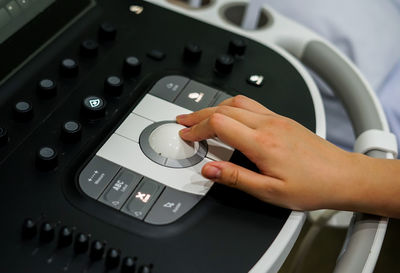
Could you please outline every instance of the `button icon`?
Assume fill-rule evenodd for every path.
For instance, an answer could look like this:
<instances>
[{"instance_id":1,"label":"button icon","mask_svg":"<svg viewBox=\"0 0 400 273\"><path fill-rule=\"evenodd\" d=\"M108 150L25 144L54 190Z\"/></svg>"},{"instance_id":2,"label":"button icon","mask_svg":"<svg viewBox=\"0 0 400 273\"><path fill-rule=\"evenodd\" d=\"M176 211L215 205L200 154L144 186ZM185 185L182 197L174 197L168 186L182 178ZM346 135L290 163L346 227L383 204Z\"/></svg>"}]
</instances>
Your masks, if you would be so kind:
<instances>
[{"instance_id":1,"label":"button icon","mask_svg":"<svg viewBox=\"0 0 400 273\"><path fill-rule=\"evenodd\" d=\"M166 203L162 206L166 208L171 208L175 206L175 203L169 202Z\"/></svg>"},{"instance_id":2,"label":"button icon","mask_svg":"<svg viewBox=\"0 0 400 273\"><path fill-rule=\"evenodd\" d=\"M260 75L252 75L248 78L247 82L258 87L263 85L264 81L264 76Z\"/></svg>"},{"instance_id":3,"label":"button icon","mask_svg":"<svg viewBox=\"0 0 400 273\"><path fill-rule=\"evenodd\" d=\"M135 197L135 198L140 199L143 203L147 203L151 197L151 195L149 194L139 192L138 191Z\"/></svg>"},{"instance_id":4,"label":"button icon","mask_svg":"<svg viewBox=\"0 0 400 273\"><path fill-rule=\"evenodd\" d=\"M118 201L112 201L112 205L116 207L121 203Z\"/></svg>"},{"instance_id":5,"label":"button icon","mask_svg":"<svg viewBox=\"0 0 400 273\"><path fill-rule=\"evenodd\" d=\"M88 101L90 102L89 103L92 108L95 108L99 106L101 102L100 103L100 99L92 99Z\"/></svg>"},{"instance_id":6,"label":"button icon","mask_svg":"<svg viewBox=\"0 0 400 273\"><path fill-rule=\"evenodd\" d=\"M136 217L139 217L143 215L144 214L140 211L135 211L134 214Z\"/></svg>"},{"instance_id":7,"label":"button icon","mask_svg":"<svg viewBox=\"0 0 400 273\"><path fill-rule=\"evenodd\" d=\"M196 102L197 103L199 103L202 99L204 95L204 93L200 92L193 92L188 94L188 98Z\"/></svg>"},{"instance_id":8,"label":"button icon","mask_svg":"<svg viewBox=\"0 0 400 273\"><path fill-rule=\"evenodd\" d=\"M166 83L166 88L171 90L175 92L179 90L180 86L171 82L167 84Z\"/></svg>"}]
</instances>

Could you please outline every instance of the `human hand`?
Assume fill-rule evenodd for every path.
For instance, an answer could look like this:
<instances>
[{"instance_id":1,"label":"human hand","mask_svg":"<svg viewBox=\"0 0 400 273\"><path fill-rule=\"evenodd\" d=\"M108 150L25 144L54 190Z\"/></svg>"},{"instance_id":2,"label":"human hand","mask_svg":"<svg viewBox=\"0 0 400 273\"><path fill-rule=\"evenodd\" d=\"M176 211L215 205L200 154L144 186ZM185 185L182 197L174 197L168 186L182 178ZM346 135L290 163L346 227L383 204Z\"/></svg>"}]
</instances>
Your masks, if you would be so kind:
<instances>
[{"instance_id":1,"label":"human hand","mask_svg":"<svg viewBox=\"0 0 400 273\"><path fill-rule=\"evenodd\" d=\"M264 201L280 206L298 210L310 210L323 208L346 209L353 206L354 192L348 183L354 175L354 171L346 171L358 160L353 154L340 149L327 141L319 137L295 121L272 112L257 102L244 96L237 96L222 102L219 106L205 109L190 114L177 116L177 123L190 127L180 131L181 138L188 141L198 141L210 138L217 137L222 141L240 151L259 168L260 173L254 172L229 162L219 161L207 163L202 170L202 175L209 179L244 191Z\"/></svg>"}]
</instances>

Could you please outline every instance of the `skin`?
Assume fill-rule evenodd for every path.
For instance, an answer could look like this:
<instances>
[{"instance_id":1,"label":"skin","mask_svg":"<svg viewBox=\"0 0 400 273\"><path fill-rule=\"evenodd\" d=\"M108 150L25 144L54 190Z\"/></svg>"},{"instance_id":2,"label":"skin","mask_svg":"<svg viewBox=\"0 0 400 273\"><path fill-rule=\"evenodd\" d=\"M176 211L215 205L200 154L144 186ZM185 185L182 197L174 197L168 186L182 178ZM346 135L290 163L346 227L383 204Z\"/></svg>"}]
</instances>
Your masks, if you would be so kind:
<instances>
[{"instance_id":1,"label":"skin","mask_svg":"<svg viewBox=\"0 0 400 273\"><path fill-rule=\"evenodd\" d=\"M190 114L177 116L177 122L188 127L180 131L181 138L187 141L197 141L217 137L224 142L240 151L252 161L259 168L259 174L229 162L221 161L210 162L203 167L202 172L203 176L215 182L242 190L264 201L280 206L296 210L330 209L356 211L391 217L400 218L400 160L375 159L359 154L345 151L319 137L295 121L272 112L257 102L244 96L236 96L223 102L217 107L207 108Z\"/></svg>"}]
</instances>

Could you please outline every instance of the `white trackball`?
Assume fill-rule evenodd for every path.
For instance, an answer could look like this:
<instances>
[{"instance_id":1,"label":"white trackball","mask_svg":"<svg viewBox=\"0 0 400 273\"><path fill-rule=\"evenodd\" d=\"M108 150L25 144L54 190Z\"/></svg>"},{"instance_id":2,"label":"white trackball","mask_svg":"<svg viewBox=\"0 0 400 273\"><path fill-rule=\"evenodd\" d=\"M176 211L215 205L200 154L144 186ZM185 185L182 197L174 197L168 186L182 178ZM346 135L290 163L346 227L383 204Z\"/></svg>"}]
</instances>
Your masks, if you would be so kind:
<instances>
[{"instance_id":1,"label":"white trackball","mask_svg":"<svg viewBox=\"0 0 400 273\"><path fill-rule=\"evenodd\" d=\"M188 142L183 140L179 135L180 130L187 127L182 125L174 123L166 123L168 124L163 124L153 130L149 137L149 142L150 146L155 152L164 157L179 160L189 158L196 154L199 147L199 142Z\"/></svg>"}]
</instances>

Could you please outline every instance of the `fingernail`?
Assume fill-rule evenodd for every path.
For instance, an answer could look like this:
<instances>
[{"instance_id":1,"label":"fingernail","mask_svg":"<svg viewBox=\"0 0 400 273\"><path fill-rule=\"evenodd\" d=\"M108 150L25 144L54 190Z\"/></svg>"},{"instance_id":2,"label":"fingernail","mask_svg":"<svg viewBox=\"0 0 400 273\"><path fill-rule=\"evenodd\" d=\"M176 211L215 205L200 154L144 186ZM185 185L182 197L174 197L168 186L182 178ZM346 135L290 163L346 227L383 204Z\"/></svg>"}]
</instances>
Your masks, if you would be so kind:
<instances>
[{"instance_id":1,"label":"fingernail","mask_svg":"<svg viewBox=\"0 0 400 273\"><path fill-rule=\"evenodd\" d=\"M185 128L183 129L182 129L178 132L183 135L184 135L188 133L191 129L192 128Z\"/></svg>"},{"instance_id":2,"label":"fingernail","mask_svg":"<svg viewBox=\"0 0 400 273\"><path fill-rule=\"evenodd\" d=\"M178 122L183 119L187 116L186 114L183 114L176 116L176 121L178 121Z\"/></svg>"},{"instance_id":3,"label":"fingernail","mask_svg":"<svg viewBox=\"0 0 400 273\"><path fill-rule=\"evenodd\" d=\"M204 174L206 177L207 178L212 179L216 179L220 177L221 175L221 170L218 168L214 166L206 166L206 168L204 170Z\"/></svg>"}]
</instances>

